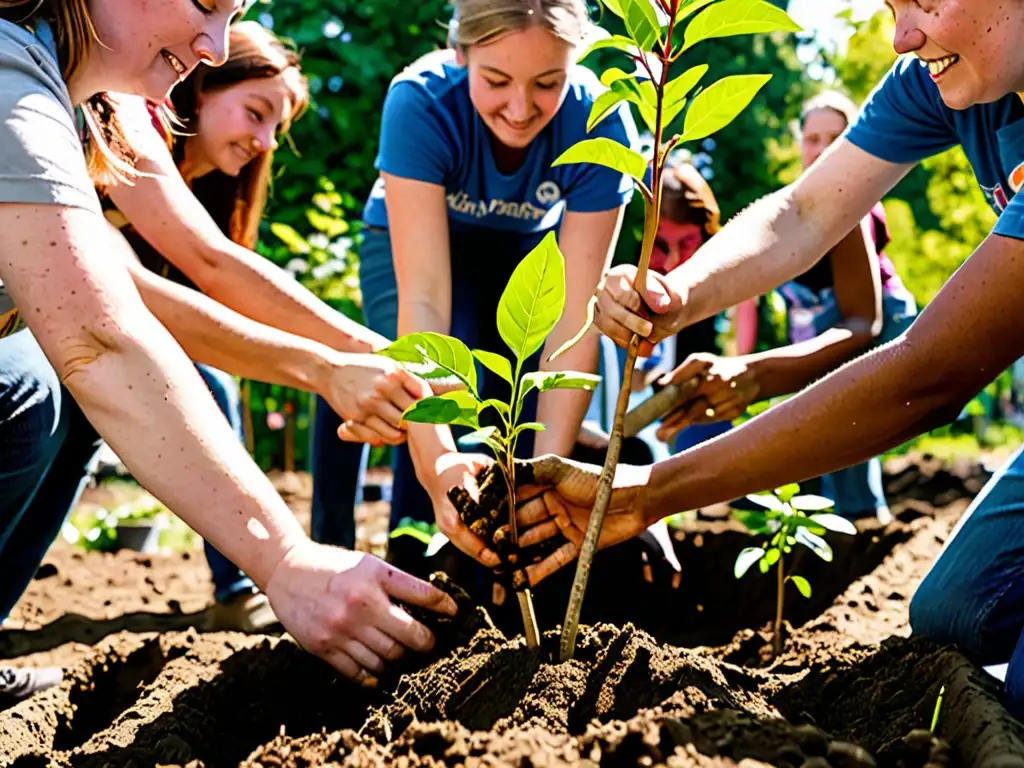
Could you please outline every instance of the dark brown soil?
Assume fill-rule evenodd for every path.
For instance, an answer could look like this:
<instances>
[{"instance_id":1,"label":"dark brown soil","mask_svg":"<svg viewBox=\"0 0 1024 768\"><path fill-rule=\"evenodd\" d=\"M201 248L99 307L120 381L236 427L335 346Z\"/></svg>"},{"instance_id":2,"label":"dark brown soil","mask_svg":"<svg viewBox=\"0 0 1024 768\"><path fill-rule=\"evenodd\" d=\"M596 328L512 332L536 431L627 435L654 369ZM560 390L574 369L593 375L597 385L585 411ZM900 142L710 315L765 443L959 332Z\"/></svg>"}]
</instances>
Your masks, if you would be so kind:
<instances>
[{"instance_id":1,"label":"dark brown soil","mask_svg":"<svg viewBox=\"0 0 1024 768\"><path fill-rule=\"evenodd\" d=\"M546 645L529 650L513 622L490 624L486 612L465 603L459 620L438 628L438 648L428 657L410 657L372 692L350 685L287 639L178 629L160 622L194 622L209 596L196 558L82 555L57 550L14 614L22 629L0 632L0 654L22 664L45 657L76 659L62 685L0 715L0 766L180 765L293 767L334 763L355 766L558 766L579 765L760 766L1024 766L1024 733L999 706L997 688L957 652L908 636L907 611L910 597L983 478L977 471L949 473L920 460L891 468L890 481L904 484L893 524L862 523L865 532L836 553L833 569L815 570L810 560L798 567L814 584L814 601L790 598L792 633L784 655L765 665L768 577L750 576L738 586L731 574L732 560L745 534L711 509L676 532L675 544L684 568L681 588L645 581L635 553L624 550L601 566L611 574L592 583L577 656L566 664L551 663L565 595L536 593ZM927 732L939 689L947 687L937 733L950 743L934 741ZM79 647L59 646L71 611L79 613ZM137 613L150 625L114 626ZM927 502L928 494L948 502L938 509Z\"/></svg>"}]
</instances>

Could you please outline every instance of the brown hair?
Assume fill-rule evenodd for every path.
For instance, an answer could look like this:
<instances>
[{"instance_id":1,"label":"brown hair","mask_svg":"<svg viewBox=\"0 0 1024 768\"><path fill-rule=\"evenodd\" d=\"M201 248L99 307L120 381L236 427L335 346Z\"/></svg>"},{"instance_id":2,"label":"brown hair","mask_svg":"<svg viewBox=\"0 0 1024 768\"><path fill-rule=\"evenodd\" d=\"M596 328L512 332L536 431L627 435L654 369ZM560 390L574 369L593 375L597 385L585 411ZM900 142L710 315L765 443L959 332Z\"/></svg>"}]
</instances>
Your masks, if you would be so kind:
<instances>
[{"instance_id":1,"label":"brown hair","mask_svg":"<svg viewBox=\"0 0 1024 768\"><path fill-rule=\"evenodd\" d=\"M665 167L662 193L661 216L677 223L692 223L702 227L705 242L721 229L720 209L714 194L706 180L694 166L687 162L675 162Z\"/></svg>"},{"instance_id":2,"label":"brown hair","mask_svg":"<svg viewBox=\"0 0 1024 768\"><path fill-rule=\"evenodd\" d=\"M221 67L212 67L202 64L181 84L173 90L171 99L174 112L187 134L195 131L198 115L197 108L202 93L230 87L247 80L293 75L288 81L292 94L292 113L286 117L281 129L285 133L292 122L303 114L309 103L308 83L301 73L299 56L291 46L253 20L234 24L230 30L229 57ZM270 180L273 152L268 149L248 163L236 178L216 170L197 178L193 184L193 192L221 228L233 241L251 249L256 245L259 224L265 207ZM179 139L173 149L176 162L180 166L184 158L186 141Z\"/></svg>"},{"instance_id":3,"label":"brown hair","mask_svg":"<svg viewBox=\"0 0 1024 768\"><path fill-rule=\"evenodd\" d=\"M486 44L505 34L539 25L561 39L573 45L580 45L588 38L592 28L585 0L452 0L455 11L449 30L449 39L452 44L464 49L474 45Z\"/></svg>"},{"instance_id":4,"label":"brown hair","mask_svg":"<svg viewBox=\"0 0 1024 768\"><path fill-rule=\"evenodd\" d=\"M0 0L0 18L18 24L31 25L40 20L46 20L52 27L63 79L66 84L81 65L90 48L98 39L88 7L88 0ZM86 149L90 174L96 183L109 182L112 177L123 177L131 174L136 157L115 114L112 103L104 93L91 98L81 106L93 141L88 141Z\"/></svg>"}]
</instances>

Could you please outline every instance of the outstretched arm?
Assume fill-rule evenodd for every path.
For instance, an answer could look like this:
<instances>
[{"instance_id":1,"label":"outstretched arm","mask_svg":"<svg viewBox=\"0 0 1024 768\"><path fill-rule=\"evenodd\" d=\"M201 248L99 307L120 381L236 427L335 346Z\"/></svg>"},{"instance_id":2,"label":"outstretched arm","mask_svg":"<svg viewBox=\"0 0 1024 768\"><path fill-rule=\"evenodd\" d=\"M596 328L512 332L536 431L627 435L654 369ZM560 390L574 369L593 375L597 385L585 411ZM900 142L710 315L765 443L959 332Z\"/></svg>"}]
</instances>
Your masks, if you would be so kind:
<instances>
[{"instance_id":1,"label":"outstretched arm","mask_svg":"<svg viewBox=\"0 0 1024 768\"><path fill-rule=\"evenodd\" d=\"M130 183L115 184L108 192L112 200L144 239L192 280L204 293L224 305L260 323L317 341L337 350L348 352L370 352L387 345L387 340L332 309L281 269L256 253L235 243L226 236L184 182L165 143L152 125L144 100L138 97L119 96L119 108L131 130L133 147L140 157L137 167L144 174Z\"/></svg>"}]
</instances>

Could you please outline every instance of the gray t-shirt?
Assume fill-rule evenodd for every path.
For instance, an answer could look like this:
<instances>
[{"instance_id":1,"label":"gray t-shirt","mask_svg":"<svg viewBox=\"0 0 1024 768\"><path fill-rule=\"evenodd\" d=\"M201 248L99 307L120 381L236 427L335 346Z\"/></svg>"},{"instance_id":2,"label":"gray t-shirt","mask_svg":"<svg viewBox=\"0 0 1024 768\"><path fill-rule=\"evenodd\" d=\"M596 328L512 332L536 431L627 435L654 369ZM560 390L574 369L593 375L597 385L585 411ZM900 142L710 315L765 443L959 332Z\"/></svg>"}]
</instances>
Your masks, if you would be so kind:
<instances>
[{"instance_id":1,"label":"gray t-shirt","mask_svg":"<svg viewBox=\"0 0 1024 768\"><path fill-rule=\"evenodd\" d=\"M0 20L0 204L9 203L51 204L86 209L102 215L99 201L87 170L83 149L76 127L73 108L55 56L33 33L7 21ZM23 328L17 309L4 287L0 273L0 339Z\"/></svg>"}]
</instances>

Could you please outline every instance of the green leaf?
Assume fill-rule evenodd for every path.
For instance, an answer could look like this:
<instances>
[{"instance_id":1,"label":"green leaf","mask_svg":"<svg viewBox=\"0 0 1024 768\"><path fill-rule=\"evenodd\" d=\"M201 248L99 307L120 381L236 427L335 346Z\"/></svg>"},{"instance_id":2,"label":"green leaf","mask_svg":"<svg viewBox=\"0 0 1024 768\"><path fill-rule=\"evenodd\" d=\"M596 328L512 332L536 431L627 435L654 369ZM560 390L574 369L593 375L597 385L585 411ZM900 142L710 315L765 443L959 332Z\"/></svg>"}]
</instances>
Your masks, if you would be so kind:
<instances>
[{"instance_id":1,"label":"green leaf","mask_svg":"<svg viewBox=\"0 0 1024 768\"><path fill-rule=\"evenodd\" d=\"M410 525L404 525L397 528L390 533L388 539L395 539L404 536L409 536L416 539L426 546L429 545L432 538L431 534Z\"/></svg>"},{"instance_id":2,"label":"green leaf","mask_svg":"<svg viewBox=\"0 0 1024 768\"><path fill-rule=\"evenodd\" d=\"M781 551L775 547L767 551L765 557L765 561L768 567L774 566L779 560L781 556Z\"/></svg>"},{"instance_id":3,"label":"green leaf","mask_svg":"<svg viewBox=\"0 0 1024 768\"><path fill-rule=\"evenodd\" d=\"M854 524L849 520L840 516L832 514L815 514L810 516L810 519L817 523L822 527L830 531L851 535L857 535L857 530Z\"/></svg>"},{"instance_id":4,"label":"green leaf","mask_svg":"<svg viewBox=\"0 0 1024 768\"><path fill-rule=\"evenodd\" d=\"M812 593L810 584L805 578L797 575L793 575L788 578L796 587L803 597L809 599Z\"/></svg>"},{"instance_id":5,"label":"green leaf","mask_svg":"<svg viewBox=\"0 0 1024 768\"><path fill-rule=\"evenodd\" d=\"M499 376L511 385L513 383L512 370L510 361L501 355L491 352L478 349L473 349L472 354L487 369Z\"/></svg>"},{"instance_id":6,"label":"green leaf","mask_svg":"<svg viewBox=\"0 0 1024 768\"><path fill-rule=\"evenodd\" d=\"M642 182L647 166L647 160L637 152L609 138L602 137L580 141L572 146L553 162L552 166L577 163L591 163L608 167Z\"/></svg>"},{"instance_id":7,"label":"green leaf","mask_svg":"<svg viewBox=\"0 0 1024 768\"><path fill-rule=\"evenodd\" d=\"M627 31L643 51L649 51L653 49L654 45L660 38L660 24L651 0L620 0L624 20Z\"/></svg>"},{"instance_id":8,"label":"green leaf","mask_svg":"<svg viewBox=\"0 0 1024 768\"><path fill-rule=\"evenodd\" d=\"M624 18L624 13L622 9L620 0L601 0L608 10L620 18Z\"/></svg>"},{"instance_id":9,"label":"green leaf","mask_svg":"<svg viewBox=\"0 0 1024 768\"><path fill-rule=\"evenodd\" d=\"M704 138L718 131L734 120L751 102L763 86L771 79L772 75L737 75L725 77L708 87L691 100L684 122L684 128L681 141L691 141Z\"/></svg>"},{"instance_id":10,"label":"green leaf","mask_svg":"<svg viewBox=\"0 0 1024 768\"><path fill-rule=\"evenodd\" d=\"M438 395L439 398L455 403L460 408L460 415L451 423L478 429L479 427L479 414L483 406L475 395L463 390L457 390Z\"/></svg>"},{"instance_id":11,"label":"green leaf","mask_svg":"<svg viewBox=\"0 0 1024 768\"><path fill-rule=\"evenodd\" d=\"M639 50L637 45L632 39L622 35L612 35L612 36L600 39L596 41L586 48L583 53L577 57L577 61L581 61L595 51L610 48L615 49L633 55L639 55Z\"/></svg>"},{"instance_id":12,"label":"green leaf","mask_svg":"<svg viewBox=\"0 0 1024 768\"><path fill-rule=\"evenodd\" d=\"M687 26L684 37L683 51L687 50L703 40L747 34L759 34L780 31L797 32L802 30L784 10L764 0L723 0L705 9Z\"/></svg>"},{"instance_id":13,"label":"green leaf","mask_svg":"<svg viewBox=\"0 0 1024 768\"><path fill-rule=\"evenodd\" d=\"M307 241L293 228L289 225L279 222L274 222L270 224L270 231L281 240L288 248L291 253L298 254L306 254L310 253L311 249Z\"/></svg>"},{"instance_id":14,"label":"green leaf","mask_svg":"<svg viewBox=\"0 0 1024 768\"><path fill-rule=\"evenodd\" d=\"M686 18L692 14L708 5L716 0L685 0L679 4L676 14L676 21L677 25Z\"/></svg>"},{"instance_id":15,"label":"green leaf","mask_svg":"<svg viewBox=\"0 0 1024 768\"><path fill-rule=\"evenodd\" d=\"M611 114L620 103L628 100L628 94L619 89L612 88L601 94L594 100L588 120L586 130L589 132L606 117Z\"/></svg>"},{"instance_id":16,"label":"green leaf","mask_svg":"<svg viewBox=\"0 0 1024 768\"><path fill-rule=\"evenodd\" d=\"M782 512L784 508L783 504L775 495L768 493L761 493L757 494L751 494L746 497L748 500L775 512Z\"/></svg>"},{"instance_id":17,"label":"green leaf","mask_svg":"<svg viewBox=\"0 0 1024 768\"><path fill-rule=\"evenodd\" d=\"M789 503L800 490L799 484L795 483L789 483L774 490L775 495L784 503Z\"/></svg>"},{"instance_id":18,"label":"green leaf","mask_svg":"<svg viewBox=\"0 0 1024 768\"><path fill-rule=\"evenodd\" d=\"M736 579L741 578L749 569L753 564L761 560L765 554L765 550L760 547L747 547L740 552L736 559L734 566L734 575Z\"/></svg>"},{"instance_id":19,"label":"green leaf","mask_svg":"<svg viewBox=\"0 0 1024 768\"><path fill-rule=\"evenodd\" d=\"M592 392L601 382L601 377L593 374L573 371L554 372L544 371L538 371L523 375L521 382L521 391L520 398L536 387L541 392L546 392L555 389L581 389Z\"/></svg>"},{"instance_id":20,"label":"green leaf","mask_svg":"<svg viewBox=\"0 0 1024 768\"><path fill-rule=\"evenodd\" d=\"M524 431L532 431L539 432L544 431L547 429L545 425L537 422L525 422L518 425L513 431L513 437L517 436Z\"/></svg>"},{"instance_id":21,"label":"green leaf","mask_svg":"<svg viewBox=\"0 0 1024 768\"><path fill-rule=\"evenodd\" d=\"M492 426L487 426L459 438L458 443L466 445L481 443L486 443L494 438L498 431L496 427Z\"/></svg>"},{"instance_id":22,"label":"green leaf","mask_svg":"<svg viewBox=\"0 0 1024 768\"><path fill-rule=\"evenodd\" d=\"M709 69L706 64L693 67L666 84L664 95L664 125L668 126L678 115L687 103L685 98Z\"/></svg>"},{"instance_id":23,"label":"green leaf","mask_svg":"<svg viewBox=\"0 0 1024 768\"><path fill-rule=\"evenodd\" d=\"M610 87L617 81L633 78L634 76L617 67L610 67L601 74L600 80L603 85Z\"/></svg>"},{"instance_id":24,"label":"green leaf","mask_svg":"<svg viewBox=\"0 0 1024 768\"><path fill-rule=\"evenodd\" d=\"M468 347L461 341L452 337L436 333L416 333L403 336L378 353L402 363L422 364L428 361L438 367L432 371L416 372L421 376L428 379L445 377L450 374L454 375L474 394L477 390L477 379L474 358Z\"/></svg>"},{"instance_id":25,"label":"green leaf","mask_svg":"<svg viewBox=\"0 0 1024 768\"><path fill-rule=\"evenodd\" d=\"M500 335L521 364L538 350L561 316L565 300L564 260L558 248L555 233L551 231L517 266L500 298L497 313L497 326Z\"/></svg>"},{"instance_id":26,"label":"green leaf","mask_svg":"<svg viewBox=\"0 0 1024 768\"><path fill-rule=\"evenodd\" d=\"M832 500L822 496L810 494L805 494L801 495L796 495L791 498L790 502L795 509L807 512L817 512L831 509L835 506Z\"/></svg>"},{"instance_id":27,"label":"green leaf","mask_svg":"<svg viewBox=\"0 0 1024 768\"><path fill-rule=\"evenodd\" d=\"M761 534L770 532L767 515L764 512L735 509L731 510L732 516L754 534Z\"/></svg>"},{"instance_id":28,"label":"green leaf","mask_svg":"<svg viewBox=\"0 0 1024 768\"><path fill-rule=\"evenodd\" d=\"M510 406L506 403L500 400L494 398L483 401L481 410L487 407L492 407L507 421L511 412Z\"/></svg>"},{"instance_id":29,"label":"green leaf","mask_svg":"<svg viewBox=\"0 0 1024 768\"><path fill-rule=\"evenodd\" d=\"M759 568L762 574L767 574L770 567L766 559L762 559L759 563Z\"/></svg>"},{"instance_id":30,"label":"green leaf","mask_svg":"<svg viewBox=\"0 0 1024 768\"><path fill-rule=\"evenodd\" d=\"M408 408L403 414L402 418L406 421L417 423L442 424L451 424L460 418L462 411L457 402L438 396L434 396L421 399Z\"/></svg>"},{"instance_id":31,"label":"green leaf","mask_svg":"<svg viewBox=\"0 0 1024 768\"><path fill-rule=\"evenodd\" d=\"M797 541L810 549L818 556L826 562L831 562L833 558L833 553L831 548L825 540L810 531L804 527L800 527L795 534Z\"/></svg>"}]
</instances>

